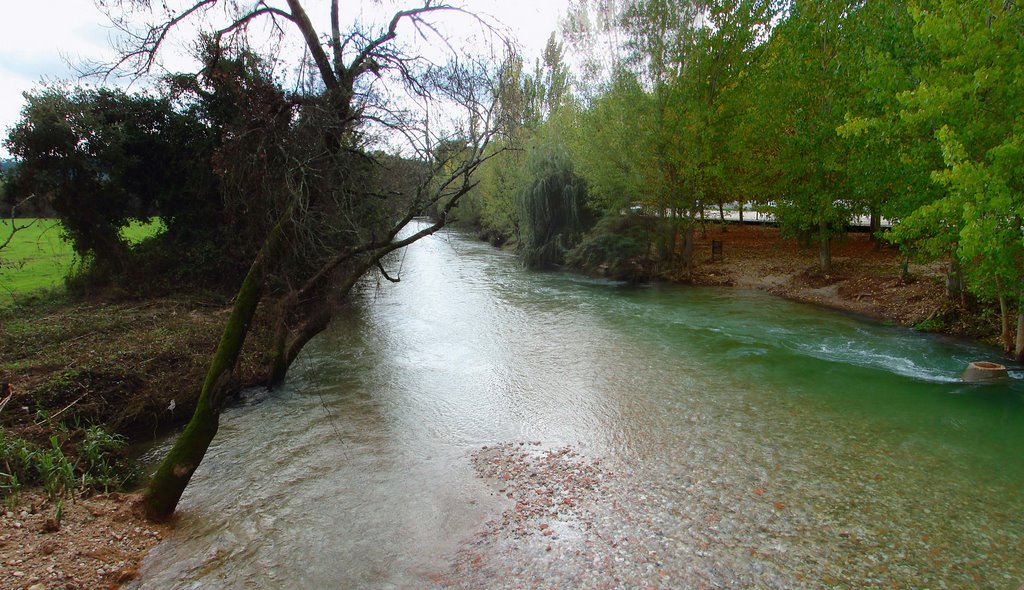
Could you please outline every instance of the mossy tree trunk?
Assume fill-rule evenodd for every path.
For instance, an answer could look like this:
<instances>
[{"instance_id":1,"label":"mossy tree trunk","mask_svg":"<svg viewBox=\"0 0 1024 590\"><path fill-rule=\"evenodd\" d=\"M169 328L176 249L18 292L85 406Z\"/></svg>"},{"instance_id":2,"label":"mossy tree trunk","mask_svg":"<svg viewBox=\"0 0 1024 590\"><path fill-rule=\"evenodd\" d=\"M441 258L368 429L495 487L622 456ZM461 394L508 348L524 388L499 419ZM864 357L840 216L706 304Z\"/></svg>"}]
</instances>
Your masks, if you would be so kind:
<instances>
[{"instance_id":1,"label":"mossy tree trunk","mask_svg":"<svg viewBox=\"0 0 1024 590\"><path fill-rule=\"evenodd\" d=\"M142 502L147 517L157 521L166 520L174 511L193 474L198 467L218 429L220 415L236 364L263 293L263 285L269 259L282 239L284 222L280 221L265 241L242 283L203 384L194 414L185 429L161 464L147 487Z\"/></svg>"}]
</instances>

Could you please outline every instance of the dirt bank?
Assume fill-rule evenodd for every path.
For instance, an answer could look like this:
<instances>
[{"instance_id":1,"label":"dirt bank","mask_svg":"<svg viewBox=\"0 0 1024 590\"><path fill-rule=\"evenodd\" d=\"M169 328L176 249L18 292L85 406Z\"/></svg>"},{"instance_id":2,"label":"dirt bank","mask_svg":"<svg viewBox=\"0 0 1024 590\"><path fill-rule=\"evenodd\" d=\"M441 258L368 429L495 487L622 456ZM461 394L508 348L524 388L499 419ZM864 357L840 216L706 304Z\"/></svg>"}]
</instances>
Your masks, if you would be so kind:
<instances>
[{"instance_id":1,"label":"dirt bank","mask_svg":"<svg viewBox=\"0 0 1024 590\"><path fill-rule=\"evenodd\" d=\"M902 277L900 252L890 246L877 246L868 233L851 233L834 240L832 249L833 271L820 273L816 247L801 248L793 239L783 239L777 227L732 224L724 228L711 226L705 234L698 233L696 243L698 267L690 282L703 285L719 285L762 290L793 300L817 304L907 326L921 326L933 330L993 342L999 328L994 321L959 313L949 302L944 289L945 276L940 263L909 265L909 277ZM722 256L712 256L712 241L722 242ZM685 282L685 277L677 271L668 278Z\"/></svg>"},{"instance_id":2,"label":"dirt bank","mask_svg":"<svg viewBox=\"0 0 1024 590\"><path fill-rule=\"evenodd\" d=\"M10 399L0 395L0 426L10 433L27 438L46 441L52 427L62 423L72 428L85 423L103 424L107 429L127 435L136 441L150 438L190 417L201 380L230 308L221 302L192 299L161 298L141 301L56 302L4 310L0 316L0 383L9 383ZM241 361L239 384L259 378L260 358L251 346Z\"/></svg>"},{"instance_id":3,"label":"dirt bank","mask_svg":"<svg viewBox=\"0 0 1024 590\"><path fill-rule=\"evenodd\" d=\"M176 297L139 301L56 301L0 311L0 383L7 384L0 396L0 451L7 440L34 453L49 450L54 439L76 470L87 463L80 457L87 428L94 423L126 436L131 443L145 442L187 420L195 407L199 386L230 309L224 302ZM46 519L56 520L57 504L31 488L0 477L0 577L0 590L32 588L112 588L133 577L140 558L160 540L161 531L134 513L132 495L81 497L90 493L77 488L63 501L60 530L50 531ZM236 379L239 387L260 380L262 363L257 344L245 350ZM5 469L0 456L0 473ZM264 336L257 330L255 340Z\"/></svg>"}]
</instances>

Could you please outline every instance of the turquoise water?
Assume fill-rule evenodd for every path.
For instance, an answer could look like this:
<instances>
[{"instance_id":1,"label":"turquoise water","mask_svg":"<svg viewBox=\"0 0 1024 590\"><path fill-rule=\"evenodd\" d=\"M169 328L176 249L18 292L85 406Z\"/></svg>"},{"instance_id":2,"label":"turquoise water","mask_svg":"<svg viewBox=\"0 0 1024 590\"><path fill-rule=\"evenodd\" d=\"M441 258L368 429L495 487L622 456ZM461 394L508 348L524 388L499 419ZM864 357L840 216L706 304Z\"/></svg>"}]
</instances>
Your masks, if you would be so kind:
<instances>
[{"instance_id":1,"label":"turquoise water","mask_svg":"<svg viewBox=\"0 0 1024 590\"><path fill-rule=\"evenodd\" d=\"M226 413L218 439L182 501L178 532L147 559L141 587L424 587L433 585L482 523L503 509L473 472L468 456L482 445L508 441L541 441L546 448L570 444L590 457L601 458L621 473L620 503L636 516L638 536L655 529L667 576L684 584L730 587L847 587L1016 588L1024 579L1024 460L1024 388L1021 381L986 386L962 384L956 379L970 360L997 359L995 351L746 291L668 286L627 286L565 274L527 272L511 256L452 232L422 241L390 262L400 284L367 282L348 316L307 348L285 387L273 393L252 392L246 402Z\"/></svg>"}]
</instances>

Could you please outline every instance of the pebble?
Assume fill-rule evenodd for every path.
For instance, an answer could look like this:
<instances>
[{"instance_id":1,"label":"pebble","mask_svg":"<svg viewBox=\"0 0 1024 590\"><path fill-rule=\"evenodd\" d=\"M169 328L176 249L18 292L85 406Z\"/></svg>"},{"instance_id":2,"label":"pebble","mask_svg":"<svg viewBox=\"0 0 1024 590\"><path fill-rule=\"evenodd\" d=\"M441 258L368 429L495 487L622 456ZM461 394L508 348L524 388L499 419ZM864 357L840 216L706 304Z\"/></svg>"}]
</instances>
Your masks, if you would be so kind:
<instances>
[{"instance_id":1,"label":"pebble","mask_svg":"<svg viewBox=\"0 0 1024 590\"><path fill-rule=\"evenodd\" d=\"M828 585L842 587L974 587L1000 585L1022 562L1012 549L1024 545L1023 535L1002 529L995 537L981 496L971 505L944 500L957 518L915 523L915 505L897 505L898 494L853 496L845 492L858 489L860 472L835 465L836 489L811 487L819 480L805 478L800 470L781 476L786 470L775 456L763 462L739 449L711 453L692 446L691 455L670 465L671 472L646 476L647 465L632 467L585 456L575 448L537 449L532 440L527 448L517 442L487 446L472 456L479 477L502 482L494 488L510 501L506 511L486 524L474 542L463 548L443 586L454 588L522 588L527 587L646 588L751 587L779 589ZM978 548L959 547L942 525L951 523L951 532L967 527L974 531L969 540ZM769 466L737 468L727 462ZM995 571L993 551L1003 560ZM919 530L906 522L927 526ZM970 498L962 493L949 498Z\"/></svg>"}]
</instances>

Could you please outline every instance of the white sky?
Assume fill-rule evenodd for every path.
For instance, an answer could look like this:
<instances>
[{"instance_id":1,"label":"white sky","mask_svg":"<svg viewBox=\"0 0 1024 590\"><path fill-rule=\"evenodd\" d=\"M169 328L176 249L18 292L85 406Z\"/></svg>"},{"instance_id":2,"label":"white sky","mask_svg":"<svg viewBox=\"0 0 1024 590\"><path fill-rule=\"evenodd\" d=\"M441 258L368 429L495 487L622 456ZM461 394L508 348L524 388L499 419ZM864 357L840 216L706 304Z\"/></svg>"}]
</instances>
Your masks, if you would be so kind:
<instances>
[{"instance_id":1,"label":"white sky","mask_svg":"<svg viewBox=\"0 0 1024 590\"><path fill-rule=\"evenodd\" d=\"M42 0L28 1L0 0L4 7L3 16L0 20L0 137L5 138L8 131L17 121L24 102L22 92L32 89L40 80L75 79L77 75L68 62L78 63L84 60L105 61L115 56L109 38L116 32L91 0ZM471 10L492 16L509 27L521 44L528 63L539 56L551 32L557 29L560 19L564 17L567 0L462 0L461 4ZM384 2L382 7L370 2L345 0L341 7L357 5L369 12L382 11L390 16L394 9L416 5L416 0L401 2ZM307 10L314 22L319 21L329 14L325 0L307 0ZM170 63L187 64L184 60L168 56ZM0 144L0 158L8 156L6 150Z\"/></svg>"}]
</instances>

